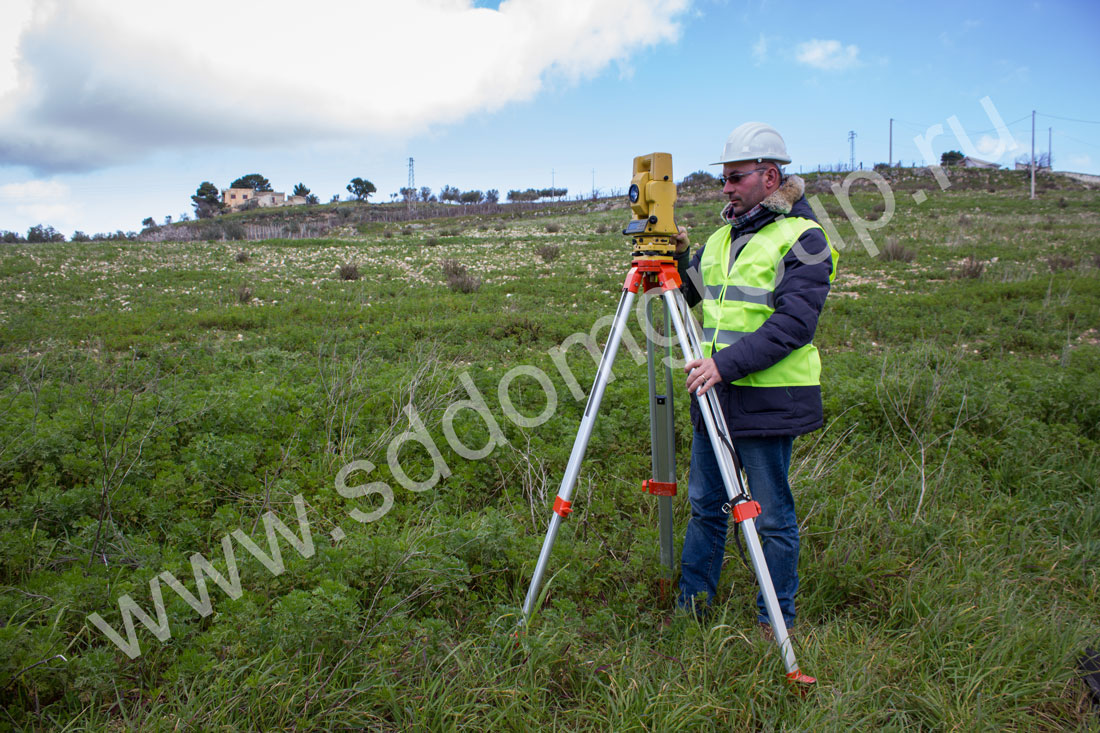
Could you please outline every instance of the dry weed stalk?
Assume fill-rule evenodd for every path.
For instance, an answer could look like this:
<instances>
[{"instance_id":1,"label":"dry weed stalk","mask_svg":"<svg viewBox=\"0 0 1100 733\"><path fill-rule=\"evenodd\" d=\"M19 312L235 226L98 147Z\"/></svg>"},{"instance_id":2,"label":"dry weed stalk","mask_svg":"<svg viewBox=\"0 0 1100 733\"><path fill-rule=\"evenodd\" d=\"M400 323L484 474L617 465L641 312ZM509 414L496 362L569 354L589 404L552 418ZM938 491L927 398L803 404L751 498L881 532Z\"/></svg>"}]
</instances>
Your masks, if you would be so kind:
<instances>
[{"instance_id":1,"label":"dry weed stalk","mask_svg":"<svg viewBox=\"0 0 1100 733\"><path fill-rule=\"evenodd\" d=\"M887 424L895 440L907 459L919 473L919 494L912 521L917 522L931 482L937 485L943 480L955 435L964 424L980 417L984 410L973 412L968 403L968 395L963 392L952 428L937 434L931 434L936 413L940 409L946 387L957 374L962 352L956 351L940 362L926 349L921 349L920 362L914 365L895 363L891 369L889 354L884 356L876 391ZM929 470L928 461L930 450L946 438L947 441L942 460L936 469Z\"/></svg>"}]
</instances>

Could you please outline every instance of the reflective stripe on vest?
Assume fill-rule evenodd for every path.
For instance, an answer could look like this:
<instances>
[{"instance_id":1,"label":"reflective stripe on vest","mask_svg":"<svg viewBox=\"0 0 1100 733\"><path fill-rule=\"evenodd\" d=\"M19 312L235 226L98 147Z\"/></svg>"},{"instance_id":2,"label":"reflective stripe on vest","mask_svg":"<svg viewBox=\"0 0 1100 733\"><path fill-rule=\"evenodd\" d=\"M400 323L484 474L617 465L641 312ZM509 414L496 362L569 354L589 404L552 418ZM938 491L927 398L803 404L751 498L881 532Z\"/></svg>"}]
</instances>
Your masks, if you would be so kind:
<instances>
[{"instance_id":1,"label":"reflective stripe on vest","mask_svg":"<svg viewBox=\"0 0 1100 733\"><path fill-rule=\"evenodd\" d=\"M731 227L727 225L715 232L706 243L700 265L703 284L703 307L704 357L710 358L715 351L738 342L743 337L759 328L775 310L774 289L782 275L777 266L803 233L811 229L819 229L828 238L817 222L799 217L789 217L775 220L754 234L744 243L731 266ZM736 380L733 384L749 386L793 386L816 385L820 383L820 357L812 343L795 350L775 365ZM829 244L828 256L833 260L830 281L834 279L839 253Z\"/></svg>"}]
</instances>

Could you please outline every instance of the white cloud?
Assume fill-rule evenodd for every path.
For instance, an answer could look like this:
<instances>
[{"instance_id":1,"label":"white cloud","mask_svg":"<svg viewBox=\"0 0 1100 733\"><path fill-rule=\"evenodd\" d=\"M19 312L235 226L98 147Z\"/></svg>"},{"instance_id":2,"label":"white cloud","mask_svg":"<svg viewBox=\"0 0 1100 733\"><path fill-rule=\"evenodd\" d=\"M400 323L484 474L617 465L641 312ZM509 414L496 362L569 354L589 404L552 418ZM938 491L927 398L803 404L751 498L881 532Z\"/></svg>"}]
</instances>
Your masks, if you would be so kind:
<instances>
[{"instance_id":1,"label":"white cloud","mask_svg":"<svg viewBox=\"0 0 1100 733\"><path fill-rule=\"evenodd\" d=\"M754 66L760 66L766 62L768 49L768 38L762 33L760 33L758 40L752 47L752 53Z\"/></svg>"},{"instance_id":2,"label":"white cloud","mask_svg":"<svg viewBox=\"0 0 1100 733\"><path fill-rule=\"evenodd\" d=\"M80 207L74 204L69 187L62 183L50 180L31 180L0 185L0 212L4 212L4 220L13 214L17 218L39 222L68 222L74 220ZM0 221L0 229L4 225Z\"/></svg>"},{"instance_id":3,"label":"white cloud","mask_svg":"<svg viewBox=\"0 0 1100 733\"><path fill-rule=\"evenodd\" d=\"M551 73L573 84L646 47L679 38L677 20L691 0L503 0L497 10L474 7L472 0L318 0L306 6L295 0L269 0L261 10L252 4L193 0L183 13L149 0L72 0L64 3L39 3L18 42L18 89L0 90L0 164L27 165L41 171L86 170L140 157L154 150L187 146L273 144L364 135L405 135L535 96Z\"/></svg>"},{"instance_id":4,"label":"white cloud","mask_svg":"<svg viewBox=\"0 0 1100 733\"><path fill-rule=\"evenodd\" d=\"M1072 168L1087 169L1092 166L1091 156L1087 154L1079 154L1077 155L1070 155L1067 160L1068 167ZM1054 159L1057 164L1058 158L1055 154Z\"/></svg>"},{"instance_id":5,"label":"white cloud","mask_svg":"<svg viewBox=\"0 0 1100 733\"><path fill-rule=\"evenodd\" d=\"M830 71L847 69L859 65L859 48L854 45L843 46L839 41L814 39L800 44L796 50L796 57L799 62L817 69Z\"/></svg>"},{"instance_id":6,"label":"white cloud","mask_svg":"<svg viewBox=\"0 0 1100 733\"><path fill-rule=\"evenodd\" d=\"M0 97L8 93L16 90L18 83L18 73L17 66L19 37L31 19L32 11L31 0L4 0L4 7L2 19L0 23Z\"/></svg>"},{"instance_id":7,"label":"white cloud","mask_svg":"<svg viewBox=\"0 0 1100 733\"><path fill-rule=\"evenodd\" d=\"M34 201L63 199L69 195L70 191L67 185L57 181L39 180L31 180L0 185L0 201L15 203Z\"/></svg>"},{"instance_id":8,"label":"white cloud","mask_svg":"<svg viewBox=\"0 0 1100 733\"><path fill-rule=\"evenodd\" d=\"M1001 137L982 133L975 145L979 154L989 156L993 156L992 160L1012 158L1014 153L1024 148L1024 143L1012 136L1007 137L1003 142Z\"/></svg>"}]
</instances>

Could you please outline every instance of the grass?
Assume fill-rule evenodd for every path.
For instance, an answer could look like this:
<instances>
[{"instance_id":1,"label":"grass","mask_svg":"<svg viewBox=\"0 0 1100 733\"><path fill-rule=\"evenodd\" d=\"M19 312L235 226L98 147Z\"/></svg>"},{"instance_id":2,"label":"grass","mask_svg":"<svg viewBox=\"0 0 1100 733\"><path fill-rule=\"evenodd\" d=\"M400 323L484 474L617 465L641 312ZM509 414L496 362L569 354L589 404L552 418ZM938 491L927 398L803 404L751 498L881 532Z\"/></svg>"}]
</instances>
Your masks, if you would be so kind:
<instances>
[{"instance_id":1,"label":"grass","mask_svg":"<svg viewBox=\"0 0 1100 733\"><path fill-rule=\"evenodd\" d=\"M779 656L754 633L753 577L730 547L717 617L704 626L674 613L660 595L656 504L637 489L650 470L645 369L621 351L551 563L546 600L523 634L516 635L519 610L584 404L572 399L549 350L613 312L629 259L625 209L554 209L555 233L537 212L418 222L390 238L382 221L346 239L274 239L250 242L246 261L237 242L81 243L5 246L0 255L0 725L18 729L532 729L1097 730L1098 722L1073 671L1077 654L1100 638L1097 556L1100 527L1100 288L1096 193L1070 187L1029 202L1025 184L983 175L940 193L917 181L899 180L897 211L875 238L920 253L916 258L874 256L847 246L815 339L824 360L825 430L796 441L793 476L803 531L797 653L819 687L804 700L788 692ZM163 643L138 624L142 657L128 659L86 619L94 611L118 628L120 594L151 610L149 579L168 570L191 589L190 553L220 558L221 538L239 529L264 547L263 514L270 511L295 531L294 495L302 495L316 552L304 558L281 539L286 570L276 577L236 545L243 593L235 601L209 582L213 613L204 619L164 587L172 637ZM387 466L386 447L409 430L412 405L451 472L433 490L409 492ZM498 391L503 375L524 364L549 374L559 402L550 420L530 429L505 418ZM466 447L484 446L491 435L469 395L464 377L479 390L507 442L477 461L458 456L443 432L447 412ZM697 244L718 224L716 203L701 196L676 210ZM521 376L507 390L518 411L533 417L547 404L538 382ZM430 479L434 460L422 444L406 440L398 455L411 480ZM683 392L676 392L680 492L685 487L690 435ZM592 360L574 348L568 362L584 388L596 374ZM392 487L392 507L374 523L351 518L384 505L373 481ZM878 195L860 190L852 206L885 220ZM351 460L370 460L377 470L348 476L341 494L336 475ZM448 272L480 280L476 293L453 291ZM354 262L365 275L357 281L332 277L339 265ZM678 539L689 514L684 496L675 500ZM906 185L934 191L918 206ZM851 225L837 222L844 242L858 242Z\"/></svg>"}]
</instances>

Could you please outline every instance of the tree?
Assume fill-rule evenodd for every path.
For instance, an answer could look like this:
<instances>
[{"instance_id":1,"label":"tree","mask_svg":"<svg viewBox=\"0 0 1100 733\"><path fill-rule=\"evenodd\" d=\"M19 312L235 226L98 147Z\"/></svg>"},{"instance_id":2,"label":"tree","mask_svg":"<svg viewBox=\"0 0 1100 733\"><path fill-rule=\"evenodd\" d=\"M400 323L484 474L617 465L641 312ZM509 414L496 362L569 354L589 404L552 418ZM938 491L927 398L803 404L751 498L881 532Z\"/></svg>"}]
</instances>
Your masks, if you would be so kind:
<instances>
[{"instance_id":1,"label":"tree","mask_svg":"<svg viewBox=\"0 0 1100 733\"><path fill-rule=\"evenodd\" d=\"M436 197L434 196L430 187L425 186L420 188L420 200L424 202L431 202L436 201Z\"/></svg>"},{"instance_id":2,"label":"tree","mask_svg":"<svg viewBox=\"0 0 1100 733\"><path fill-rule=\"evenodd\" d=\"M459 197L459 202L463 204L478 204L484 199L484 195L482 191L478 190L472 190L461 193Z\"/></svg>"},{"instance_id":3,"label":"tree","mask_svg":"<svg viewBox=\"0 0 1100 733\"><path fill-rule=\"evenodd\" d=\"M65 240L64 235L57 231L51 226L44 226L40 224L29 228L27 233L26 240L29 243L46 242L62 242Z\"/></svg>"},{"instance_id":4,"label":"tree","mask_svg":"<svg viewBox=\"0 0 1100 733\"><path fill-rule=\"evenodd\" d=\"M461 194L457 188L447 185L442 187L439 196L439 200L442 202L457 202Z\"/></svg>"},{"instance_id":5,"label":"tree","mask_svg":"<svg viewBox=\"0 0 1100 733\"><path fill-rule=\"evenodd\" d=\"M948 166L960 163L965 157L960 151L947 151L941 155L941 166Z\"/></svg>"},{"instance_id":6,"label":"tree","mask_svg":"<svg viewBox=\"0 0 1100 733\"><path fill-rule=\"evenodd\" d=\"M514 190L510 190L507 195L508 201L515 202L531 202L546 198L561 198L568 194L568 188L555 188L537 189L529 188L524 191Z\"/></svg>"},{"instance_id":7,"label":"tree","mask_svg":"<svg viewBox=\"0 0 1100 733\"><path fill-rule=\"evenodd\" d=\"M534 189L530 188L524 191L516 190L509 190L507 197L508 201L513 202L529 202L537 200L540 196L540 192Z\"/></svg>"},{"instance_id":8,"label":"tree","mask_svg":"<svg viewBox=\"0 0 1100 733\"><path fill-rule=\"evenodd\" d=\"M92 240L85 232L78 230L71 235L70 241L75 242L88 242Z\"/></svg>"},{"instance_id":9,"label":"tree","mask_svg":"<svg viewBox=\"0 0 1100 733\"><path fill-rule=\"evenodd\" d=\"M148 229L155 229L157 226L155 220L151 216L145 218L142 222L143 228Z\"/></svg>"},{"instance_id":10,"label":"tree","mask_svg":"<svg viewBox=\"0 0 1100 733\"><path fill-rule=\"evenodd\" d=\"M315 205L319 203L319 197L311 193L306 196L306 205Z\"/></svg>"},{"instance_id":11,"label":"tree","mask_svg":"<svg viewBox=\"0 0 1100 733\"><path fill-rule=\"evenodd\" d=\"M293 190L293 195L295 196L308 197L311 192L309 188L304 185L305 184L300 182L296 184Z\"/></svg>"},{"instance_id":12,"label":"tree","mask_svg":"<svg viewBox=\"0 0 1100 733\"><path fill-rule=\"evenodd\" d=\"M682 188L713 188L719 186L717 177L706 171L700 170L690 174L684 178L680 185Z\"/></svg>"},{"instance_id":13,"label":"tree","mask_svg":"<svg viewBox=\"0 0 1100 733\"><path fill-rule=\"evenodd\" d=\"M399 191L403 201L407 203L416 201L418 193L416 189L412 187L401 187Z\"/></svg>"},{"instance_id":14,"label":"tree","mask_svg":"<svg viewBox=\"0 0 1100 733\"><path fill-rule=\"evenodd\" d=\"M486 192L485 197L486 202L490 204L497 204L499 200L499 191L496 189L491 189Z\"/></svg>"},{"instance_id":15,"label":"tree","mask_svg":"<svg viewBox=\"0 0 1100 733\"><path fill-rule=\"evenodd\" d=\"M358 201L369 201L369 196L377 191L375 185L368 180L358 177L352 179L346 188Z\"/></svg>"},{"instance_id":16,"label":"tree","mask_svg":"<svg viewBox=\"0 0 1100 733\"><path fill-rule=\"evenodd\" d=\"M1035 158L1035 162L1036 170L1050 168L1050 157L1049 153L1038 153ZM1020 167L1030 168L1031 162L1031 155L1026 153L1017 157L1014 162Z\"/></svg>"},{"instance_id":17,"label":"tree","mask_svg":"<svg viewBox=\"0 0 1100 733\"><path fill-rule=\"evenodd\" d=\"M242 176L231 183L231 188L240 188L251 189L258 192L270 192L273 190L268 179L257 173L253 173Z\"/></svg>"},{"instance_id":18,"label":"tree","mask_svg":"<svg viewBox=\"0 0 1100 733\"><path fill-rule=\"evenodd\" d=\"M218 188L212 182L204 181L198 187L195 194L191 197L195 211L196 217L200 219L211 218L224 210L224 205L221 200Z\"/></svg>"},{"instance_id":19,"label":"tree","mask_svg":"<svg viewBox=\"0 0 1100 733\"><path fill-rule=\"evenodd\" d=\"M557 198L559 199L565 196L568 192L568 188L548 188L539 190L539 198Z\"/></svg>"}]
</instances>

